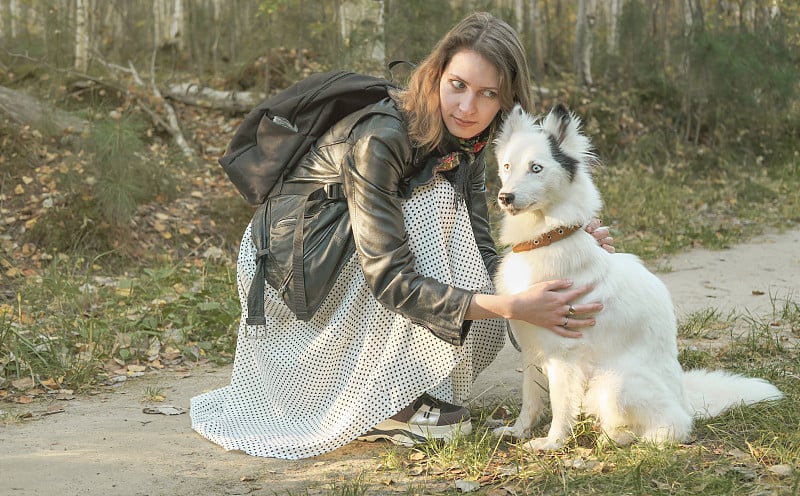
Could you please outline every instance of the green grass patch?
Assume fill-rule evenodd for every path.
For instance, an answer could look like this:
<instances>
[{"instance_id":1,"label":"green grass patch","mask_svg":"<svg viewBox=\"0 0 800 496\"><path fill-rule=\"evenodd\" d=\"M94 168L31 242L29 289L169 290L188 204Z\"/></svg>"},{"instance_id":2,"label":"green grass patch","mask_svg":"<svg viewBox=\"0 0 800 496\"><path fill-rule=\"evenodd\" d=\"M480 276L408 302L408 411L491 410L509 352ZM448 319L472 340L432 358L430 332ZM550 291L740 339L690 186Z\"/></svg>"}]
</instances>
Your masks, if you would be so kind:
<instances>
[{"instance_id":1,"label":"green grass patch","mask_svg":"<svg viewBox=\"0 0 800 496\"><path fill-rule=\"evenodd\" d=\"M381 470L422 480L438 493L444 481L455 495L456 481L472 481L480 487L476 494L522 494L543 495L566 494L639 495L707 495L798 494L800 479L797 468L800 457L800 410L795 407L800 388L797 378L800 373L800 363L796 357L796 340L791 344L780 337L797 329L800 321L797 301L775 299L772 314L760 317L744 314L721 315L715 308L688 315L680 323L681 338L694 340L706 338L706 327L719 334L712 348L697 347L690 355L681 344L681 361L685 368L692 366L729 370L768 379L779 387L786 396L783 400L736 407L715 418L696 421L692 440L686 444L658 446L647 443L636 443L624 448L602 443L603 438L591 418L584 418L576 425L572 437L563 449L553 452L528 452L519 443L500 440L492 435L486 419L505 405L488 405L473 412L475 427L471 434L457 437L448 443L430 442L409 449L388 447L380 457ZM546 423L533 428L536 435L544 435ZM717 339L726 339L726 344L720 347Z\"/></svg>"},{"instance_id":2,"label":"green grass patch","mask_svg":"<svg viewBox=\"0 0 800 496\"><path fill-rule=\"evenodd\" d=\"M229 263L215 262L199 263L162 260L156 266L118 274L107 274L95 263L58 257L44 273L19 287L16 305L3 305L0 320L0 353L3 377L10 379L29 376L38 381L52 379L63 385L78 389L89 386L103 376L104 366L111 360L121 366L127 364L157 365L168 355L173 362L178 358L189 361L210 360L220 363L231 361L235 345L235 330L240 311L238 299L235 293L235 272Z\"/></svg>"}]
</instances>

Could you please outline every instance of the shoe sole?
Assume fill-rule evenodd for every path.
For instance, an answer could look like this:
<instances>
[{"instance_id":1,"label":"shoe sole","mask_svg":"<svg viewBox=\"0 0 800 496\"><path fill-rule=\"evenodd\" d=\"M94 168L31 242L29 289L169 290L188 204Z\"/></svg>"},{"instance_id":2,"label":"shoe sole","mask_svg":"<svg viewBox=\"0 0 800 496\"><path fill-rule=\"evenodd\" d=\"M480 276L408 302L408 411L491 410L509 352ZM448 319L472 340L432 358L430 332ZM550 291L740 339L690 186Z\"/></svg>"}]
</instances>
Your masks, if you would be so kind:
<instances>
[{"instance_id":1,"label":"shoe sole","mask_svg":"<svg viewBox=\"0 0 800 496\"><path fill-rule=\"evenodd\" d=\"M362 436L358 436L358 440L372 442L380 440L387 440L392 442L397 445L408 447L418 444L424 443L430 439L449 441L458 434L465 435L469 435L472 431L471 421L467 421L456 425L434 426L423 426L396 421L388 419L380 423L381 430L373 430Z\"/></svg>"}]
</instances>

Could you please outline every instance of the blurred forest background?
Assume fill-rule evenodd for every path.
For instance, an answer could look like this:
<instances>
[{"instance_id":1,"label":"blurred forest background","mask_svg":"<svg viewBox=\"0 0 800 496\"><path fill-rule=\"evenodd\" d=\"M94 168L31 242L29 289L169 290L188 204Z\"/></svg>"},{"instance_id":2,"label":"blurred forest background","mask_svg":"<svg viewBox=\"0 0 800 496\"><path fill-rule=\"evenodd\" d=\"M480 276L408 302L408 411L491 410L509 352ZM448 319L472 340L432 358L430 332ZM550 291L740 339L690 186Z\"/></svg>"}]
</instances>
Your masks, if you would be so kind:
<instances>
[{"instance_id":1,"label":"blurred forest background","mask_svg":"<svg viewBox=\"0 0 800 496\"><path fill-rule=\"evenodd\" d=\"M627 163L642 173L670 175L683 166L699 174L721 166L748 167L752 175L776 162L797 161L800 4L793 0L492 0L350 0L0 0L0 95L2 155L2 220L6 249L36 256L81 250L143 253L121 240L143 234L136 219L152 201L173 201L192 193L209 204L193 207L229 217L238 230L248 220L236 204L220 208L197 177L225 180L215 163L244 112L264 97L313 72L344 68L403 79L403 69L387 75L385 65L392 60L419 62L448 28L469 12L488 9L518 30L527 48L542 111L555 99L565 101L583 118L602 159L609 165ZM222 239L235 244L238 235L222 231ZM164 222L138 219L168 232Z\"/></svg>"},{"instance_id":2,"label":"blurred forest background","mask_svg":"<svg viewBox=\"0 0 800 496\"><path fill-rule=\"evenodd\" d=\"M78 387L94 382L97 371L136 373L189 359L231 359L239 310L235 286L235 255L252 208L241 199L217 162L246 112L265 97L312 73L339 68L381 74L402 82L409 70L401 65L390 75L383 68L392 60L419 62L453 24L474 10L489 10L515 27L526 45L540 112L561 100L582 118L604 164L596 176L607 206L602 219L612 227L618 249L652 259L693 246L726 247L766 229L796 228L800 217L800 2L794 0L147 0L0 0L0 397L31 398L17 381L38 377ZM489 188L496 188L495 174L489 173Z\"/></svg>"}]
</instances>

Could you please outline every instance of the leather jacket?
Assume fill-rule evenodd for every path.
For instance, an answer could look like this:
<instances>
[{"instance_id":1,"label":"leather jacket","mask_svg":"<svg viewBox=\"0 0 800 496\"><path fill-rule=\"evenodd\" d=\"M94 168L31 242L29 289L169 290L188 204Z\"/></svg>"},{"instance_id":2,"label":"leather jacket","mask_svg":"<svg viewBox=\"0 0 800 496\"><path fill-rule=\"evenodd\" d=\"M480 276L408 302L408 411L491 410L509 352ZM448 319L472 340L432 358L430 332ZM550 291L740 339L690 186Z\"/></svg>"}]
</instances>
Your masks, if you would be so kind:
<instances>
[{"instance_id":1,"label":"leather jacket","mask_svg":"<svg viewBox=\"0 0 800 496\"><path fill-rule=\"evenodd\" d=\"M288 187L305 183L341 183L347 203L356 251L368 285L376 299L385 306L433 332L436 336L454 345L462 345L470 325L465 316L472 297L471 291L444 284L415 272L414 258L409 249L400 200L410 197L412 189L431 180L438 155L422 157L409 141L402 114L391 99L387 98L373 106L364 118L362 112L345 118L323 135L304 159L283 182ZM493 276L500 261L490 231L486 198L484 149L476 158L470 175L471 191L469 208L474 236L488 271Z\"/></svg>"}]
</instances>

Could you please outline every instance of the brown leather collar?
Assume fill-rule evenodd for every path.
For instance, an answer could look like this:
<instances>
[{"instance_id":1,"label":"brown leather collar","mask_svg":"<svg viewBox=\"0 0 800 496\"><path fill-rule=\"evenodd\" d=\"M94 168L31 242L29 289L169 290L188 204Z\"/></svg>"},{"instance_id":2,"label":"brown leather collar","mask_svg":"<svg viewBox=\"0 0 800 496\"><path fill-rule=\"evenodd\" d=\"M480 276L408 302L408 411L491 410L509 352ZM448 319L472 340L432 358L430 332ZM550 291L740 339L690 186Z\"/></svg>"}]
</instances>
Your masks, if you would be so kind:
<instances>
[{"instance_id":1,"label":"brown leather collar","mask_svg":"<svg viewBox=\"0 0 800 496\"><path fill-rule=\"evenodd\" d=\"M527 251L549 245L554 242L558 241L567 237L581 228L581 226L560 226L532 240L516 244L512 246L512 252L517 253Z\"/></svg>"}]
</instances>

